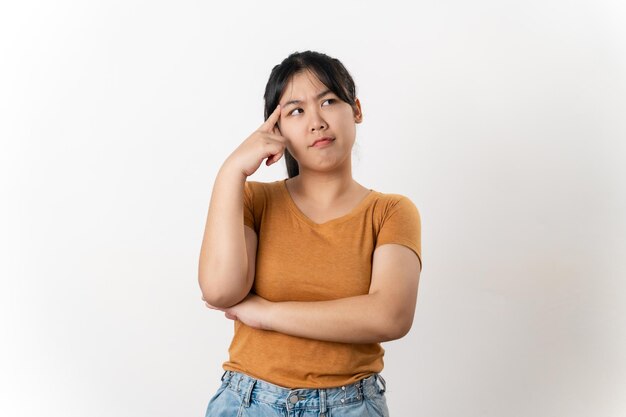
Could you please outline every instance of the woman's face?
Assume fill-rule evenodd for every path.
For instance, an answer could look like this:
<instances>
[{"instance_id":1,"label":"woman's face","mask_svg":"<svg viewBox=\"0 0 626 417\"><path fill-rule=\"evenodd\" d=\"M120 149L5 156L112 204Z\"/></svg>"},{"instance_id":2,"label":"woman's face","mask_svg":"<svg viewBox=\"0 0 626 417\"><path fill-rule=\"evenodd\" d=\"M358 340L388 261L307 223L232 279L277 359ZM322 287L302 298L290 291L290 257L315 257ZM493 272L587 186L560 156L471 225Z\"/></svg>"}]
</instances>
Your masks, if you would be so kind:
<instances>
[{"instance_id":1,"label":"woman's face","mask_svg":"<svg viewBox=\"0 0 626 417\"><path fill-rule=\"evenodd\" d=\"M355 110L331 91L310 71L302 71L294 75L287 85L279 101L281 108L281 114L278 124L281 133L287 140L287 149L298 162L301 170L308 169L319 171L329 171L345 163L350 163L351 152L355 139L356 130L355 123L360 123L362 119L360 104L357 98ZM331 140L314 143L319 139L325 137Z\"/></svg>"}]
</instances>

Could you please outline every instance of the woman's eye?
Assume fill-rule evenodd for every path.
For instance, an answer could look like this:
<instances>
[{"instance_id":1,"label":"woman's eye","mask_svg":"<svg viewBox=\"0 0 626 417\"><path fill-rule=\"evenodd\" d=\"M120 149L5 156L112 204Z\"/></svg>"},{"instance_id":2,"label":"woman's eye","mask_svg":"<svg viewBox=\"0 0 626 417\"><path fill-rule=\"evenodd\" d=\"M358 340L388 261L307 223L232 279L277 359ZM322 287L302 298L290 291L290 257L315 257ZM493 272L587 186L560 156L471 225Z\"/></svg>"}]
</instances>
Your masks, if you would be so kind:
<instances>
[{"instance_id":1,"label":"woman's eye","mask_svg":"<svg viewBox=\"0 0 626 417\"><path fill-rule=\"evenodd\" d=\"M300 114L304 111L303 110L302 108L296 108L290 112L289 115L293 115ZM337 100L330 98L332 99L327 99L322 102L322 106L323 105L328 102L328 104L331 104L335 102ZM300 113L295 113L297 111Z\"/></svg>"}]
</instances>

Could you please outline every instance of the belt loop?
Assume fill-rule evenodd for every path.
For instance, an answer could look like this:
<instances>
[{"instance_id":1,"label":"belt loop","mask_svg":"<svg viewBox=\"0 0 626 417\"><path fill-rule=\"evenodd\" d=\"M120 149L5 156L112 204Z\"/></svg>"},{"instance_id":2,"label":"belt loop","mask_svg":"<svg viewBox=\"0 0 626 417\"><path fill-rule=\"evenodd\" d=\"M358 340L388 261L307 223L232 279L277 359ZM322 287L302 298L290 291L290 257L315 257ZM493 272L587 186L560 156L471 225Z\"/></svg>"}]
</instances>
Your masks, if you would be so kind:
<instances>
[{"instance_id":1,"label":"belt loop","mask_svg":"<svg viewBox=\"0 0 626 417\"><path fill-rule=\"evenodd\" d=\"M229 371L227 370L225 370L221 377L221 381L224 381L225 376L227 375Z\"/></svg>"},{"instance_id":2,"label":"belt loop","mask_svg":"<svg viewBox=\"0 0 626 417\"><path fill-rule=\"evenodd\" d=\"M382 385L382 390L380 392L381 394L386 392L386 382L383 377L379 374L377 374L377 379L380 380L380 381Z\"/></svg>"},{"instance_id":3,"label":"belt loop","mask_svg":"<svg viewBox=\"0 0 626 417\"><path fill-rule=\"evenodd\" d=\"M327 395L326 389L319 389L320 411L319 417L326 417L326 393Z\"/></svg>"},{"instance_id":4,"label":"belt loop","mask_svg":"<svg viewBox=\"0 0 626 417\"><path fill-rule=\"evenodd\" d=\"M246 408L250 406L251 394L256 382L257 382L256 379L251 379L251 381L247 390L244 397L244 405Z\"/></svg>"}]
</instances>

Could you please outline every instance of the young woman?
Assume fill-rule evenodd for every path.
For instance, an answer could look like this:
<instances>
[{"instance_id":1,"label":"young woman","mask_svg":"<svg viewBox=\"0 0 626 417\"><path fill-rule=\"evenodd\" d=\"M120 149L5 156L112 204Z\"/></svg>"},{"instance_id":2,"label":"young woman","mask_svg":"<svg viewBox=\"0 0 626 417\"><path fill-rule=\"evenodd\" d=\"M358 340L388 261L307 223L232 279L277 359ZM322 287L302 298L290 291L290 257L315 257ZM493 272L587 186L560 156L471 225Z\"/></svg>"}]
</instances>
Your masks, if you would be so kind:
<instances>
[{"instance_id":1,"label":"young woman","mask_svg":"<svg viewBox=\"0 0 626 417\"><path fill-rule=\"evenodd\" d=\"M397 194L386 194L367 188L352 179L351 152L362 113L352 77L338 60L318 52L293 53L272 70L265 91L265 122L226 159L215 180L199 262L199 282L207 307L223 311L234 323L234 333L220 388L210 401L205 415L213 417L318 416L348 417L388 415L382 371L384 350L379 343L403 337L412 326L421 267L421 229L419 211L407 197ZM259 168L263 159L268 166L279 161L284 154L289 178L267 183L246 180Z\"/></svg>"}]
</instances>

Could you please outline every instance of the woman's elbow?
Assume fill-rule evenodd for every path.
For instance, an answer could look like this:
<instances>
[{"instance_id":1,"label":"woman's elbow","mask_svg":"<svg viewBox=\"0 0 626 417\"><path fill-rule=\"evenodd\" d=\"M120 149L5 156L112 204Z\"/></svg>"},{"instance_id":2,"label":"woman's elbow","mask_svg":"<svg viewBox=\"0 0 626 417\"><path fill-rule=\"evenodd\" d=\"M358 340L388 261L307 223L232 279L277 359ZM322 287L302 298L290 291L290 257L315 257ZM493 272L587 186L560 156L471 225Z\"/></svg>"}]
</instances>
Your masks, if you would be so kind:
<instances>
[{"instance_id":1,"label":"woman's elbow","mask_svg":"<svg viewBox=\"0 0 626 417\"><path fill-rule=\"evenodd\" d=\"M210 282L199 275L199 284L202 294L202 299L210 305L217 308L228 308L240 302L247 294L244 288L233 288L218 282Z\"/></svg>"},{"instance_id":2,"label":"woman's elbow","mask_svg":"<svg viewBox=\"0 0 626 417\"><path fill-rule=\"evenodd\" d=\"M395 315L388 319L387 324L384 328L385 330L383 335L384 341L390 341L399 339L403 337L408 334L412 326L413 320L413 315L399 314L400 315Z\"/></svg>"},{"instance_id":3,"label":"woman's elbow","mask_svg":"<svg viewBox=\"0 0 626 417\"><path fill-rule=\"evenodd\" d=\"M212 306L221 309L228 308L233 306L237 304L244 298L236 294L232 294L226 293L222 291L217 291L202 289L203 300Z\"/></svg>"},{"instance_id":4,"label":"woman's elbow","mask_svg":"<svg viewBox=\"0 0 626 417\"><path fill-rule=\"evenodd\" d=\"M251 281L247 279L245 269L237 270L225 270L214 267L208 267L205 265L200 265L198 272L198 281L204 300L212 306L220 308L228 308L240 302L249 293L251 286Z\"/></svg>"}]
</instances>

